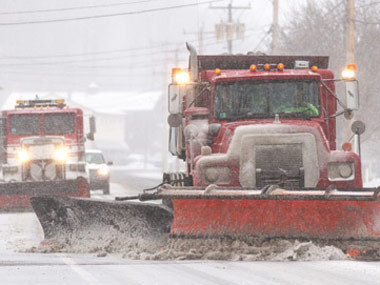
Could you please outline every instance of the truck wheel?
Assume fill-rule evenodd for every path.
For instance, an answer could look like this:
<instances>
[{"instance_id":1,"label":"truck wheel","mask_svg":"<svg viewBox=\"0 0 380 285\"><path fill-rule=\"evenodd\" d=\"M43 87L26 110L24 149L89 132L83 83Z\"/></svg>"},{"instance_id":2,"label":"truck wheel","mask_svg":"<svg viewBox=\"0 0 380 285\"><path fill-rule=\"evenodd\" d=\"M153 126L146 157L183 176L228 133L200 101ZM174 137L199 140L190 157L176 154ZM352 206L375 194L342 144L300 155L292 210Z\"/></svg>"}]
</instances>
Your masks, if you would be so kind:
<instances>
[{"instance_id":1,"label":"truck wheel","mask_svg":"<svg viewBox=\"0 0 380 285\"><path fill-rule=\"evenodd\" d=\"M108 183L107 187L106 185L104 189L103 187L103 193L104 195L109 194L110 194L110 186Z\"/></svg>"}]
</instances>

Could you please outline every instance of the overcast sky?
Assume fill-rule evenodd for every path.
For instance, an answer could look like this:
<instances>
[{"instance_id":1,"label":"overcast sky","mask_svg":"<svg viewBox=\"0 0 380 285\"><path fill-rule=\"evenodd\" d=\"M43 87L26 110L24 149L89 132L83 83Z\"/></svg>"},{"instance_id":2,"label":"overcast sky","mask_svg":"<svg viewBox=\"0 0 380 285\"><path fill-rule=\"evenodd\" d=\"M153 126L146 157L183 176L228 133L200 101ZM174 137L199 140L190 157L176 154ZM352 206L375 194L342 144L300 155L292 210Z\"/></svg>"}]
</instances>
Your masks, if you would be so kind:
<instances>
[{"instance_id":1,"label":"overcast sky","mask_svg":"<svg viewBox=\"0 0 380 285\"><path fill-rule=\"evenodd\" d=\"M215 24L227 19L227 10L209 9L210 4L200 4L209 0L184 0L180 1L168 0L67 0L63 1L53 0L1 0L0 5L0 35L1 39L0 50L0 84L4 89L27 90L69 90L84 89L93 81L103 90L120 89L139 90L143 91L164 88L164 80L176 62L185 66L188 57L184 42L188 41L198 47L198 39L197 32L203 27L204 33L203 54L219 54L227 51L226 41L215 41ZM234 53L256 50L264 51L272 39L268 33L272 20L272 0L234 0L232 5L241 6L252 5L250 10L233 10L233 19L246 25L245 39L234 41ZM34 22L134 12L159 8L164 10L145 13L59 22L19 24L25 22ZM284 22L289 14L289 8L303 1L299 0L280 0L280 23ZM230 1L218 1L210 5L217 6L226 6ZM173 9L164 9L169 7L198 3L197 5ZM30 13L31 10L68 9L57 11L42 11ZM80 10L70 8L87 7Z\"/></svg>"}]
</instances>

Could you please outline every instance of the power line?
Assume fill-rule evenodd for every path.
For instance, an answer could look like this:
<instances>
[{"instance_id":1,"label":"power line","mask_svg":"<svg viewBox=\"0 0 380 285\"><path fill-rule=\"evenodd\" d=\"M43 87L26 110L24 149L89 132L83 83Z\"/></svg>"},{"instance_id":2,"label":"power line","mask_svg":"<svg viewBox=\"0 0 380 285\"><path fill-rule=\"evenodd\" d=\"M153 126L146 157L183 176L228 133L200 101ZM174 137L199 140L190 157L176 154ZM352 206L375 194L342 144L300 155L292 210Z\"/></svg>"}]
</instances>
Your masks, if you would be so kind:
<instances>
[{"instance_id":1,"label":"power line","mask_svg":"<svg viewBox=\"0 0 380 285\"><path fill-rule=\"evenodd\" d=\"M369 3L365 4L363 4L356 7L358 8L363 8L376 5L380 4L380 1L376 1L374 2Z\"/></svg>"},{"instance_id":2,"label":"power line","mask_svg":"<svg viewBox=\"0 0 380 285\"><path fill-rule=\"evenodd\" d=\"M66 64L86 62L108 61L124 59L129 59L143 56L156 55L173 52L174 54L175 50L173 48L172 50L152 52L147 52L139 54L132 54L113 56L112 57L94 58L77 59L62 61L49 61L41 62L35 61L29 62L5 63L0 64L2 65L8 66L16 65L14 66L23 65L35 65ZM22 60L39 59L37 58L44 59L50 59L63 58L61 57L40 56L42 57L26 57L0 58L0 60Z\"/></svg>"},{"instance_id":3,"label":"power line","mask_svg":"<svg viewBox=\"0 0 380 285\"><path fill-rule=\"evenodd\" d=\"M54 12L67 11L79 10L90 9L104 8L121 6L128 5L137 4L155 1L163 1L161 0L139 0L141 1L126 2L122 2L107 4L105 4L86 6L69 7L65 8L47 9L29 10L25 11L25 10L20 11L4 12L0 12L0 15L12 15L25 14L46 13Z\"/></svg>"},{"instance_id":4,"label":"power line","mask_svg":"<svg viewBox=\"0 0 380 285\"><path fill-rule=\"evenodd\" d=\"M351 17L351 21L352 21L363 24L370 25L380 25L380 20L379 22L365 21L367 20L352 19Z\"/></svg>"},{"instance_id":5,"label":"power line","mask_svg":"<svg viewBox=\"0 0 380 285\"><path fill-rule=\"evenodd\" d=\"M98 55L107 54L122 53L126 52L139 51L153 49L162 48L164 44L155 44L157 45L153 45L137 47L125 49L118 49L110 50L95 52L80 53L66 54L44 55L35 56L31 55L18 55L14 56L4 55L0 58L0 60L15 59L35 59L56 58L76 57L87 56ZM179 43L174 43L166 45L167 46L177 46L180 44L185 44L182 42L177 42Z\"/></svg>"},{"instance_id":6,"label":"power line","mask_svg":"<svg viewBox=\"0 0 380 285\"><path fill-rule=\"evenodd\" d=\"M0 60L9 60L13 59L17 60L32 59L39 59L60 58L79 57L97 55L103 55L129 52L150 50L155 49L154 53L161 52L159 53L171 52L175 52L175 49L167 50L157 50L160 48L167 47L171 47L175 48L181 45L185 46L185 43L181 41L182 42L178 42L166 44L157 44L146 46L136 47L124 49L120 49L108 50L95 52L79 53L66 54L34 55L4 55L0 56ZM132 57L151 54L151 52L135 55L129 55ZM203 39L212 39L212 37L206 37ZM253 29L249 29L248 32L253 31ZM192 40L186 40L191 42Z\"/></svg>"},{"instance_id":7,"label":"power line","mask_svg":"<svg viewBox=\"0 0 380 285\"><path fill-rule=\"evenodd\" d=\"M180 5L149 9L132 11L127 12L123 12L108 14L95 15L70 18L55 19L47 20L24 21L18 22L0 22L0 26L9 26L22 25L33 24L52 23L72 21L83 20L95 19L113 17L129 15L133 15L153 12L164 11L188 7L201 5L203 4L207 4L215 2L223 1L225 0L212 0L210 1L200 2Z\"/></svg>"},{"instance_id":8,"label":"power line","mask_svg":"<svg viewBox=\"0 0 380 285\"><path fill-rule=\"evenodd\" d=\"M79 61L72 61L50 62L42 62L22 63L0 64L0 68L11 68L15 67L15 68L19 67L26 68L31 67L29 68L40 67L38 68L47 67L52 67L52 71L58 70L62 68L69 68L73 69L80 68L88 68L92 69L101 68L114 68L135 69L145 67L154 67L158 65L163 65L166 60L162 59L158 61L148 61L150 60L135 62L131 62L127 64L121 65L72 65L70 64L75 63L90 62L87 60ZM108 58L105 60L117 60L120 58Z\"/></svg>"}]
</instances>

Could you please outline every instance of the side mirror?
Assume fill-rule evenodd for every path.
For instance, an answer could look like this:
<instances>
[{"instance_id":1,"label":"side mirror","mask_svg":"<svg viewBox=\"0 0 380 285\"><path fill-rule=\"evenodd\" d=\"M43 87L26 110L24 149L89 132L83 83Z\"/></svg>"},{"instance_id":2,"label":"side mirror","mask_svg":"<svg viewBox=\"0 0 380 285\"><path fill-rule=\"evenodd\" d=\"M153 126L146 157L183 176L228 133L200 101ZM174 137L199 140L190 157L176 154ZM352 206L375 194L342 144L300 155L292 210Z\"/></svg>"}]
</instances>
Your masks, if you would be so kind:
<instances>
[{"instance_id":1,"label":"side mirror","mask_svg":"<svg viewBox=\"0 0 380 285\"><path fill-rule=\"evenodd\" d=\"M96 132L96 120L94 116L90 116L89 121L89 133L86 135L87 139L88 139L93 141L94 139L94 135Z\"/></svg>"},{"instance_id":2,"label":"side mirror","mask_svg":"<svg viewBox=\"0 0 380 285\"><path fill-rule=\"evenodd\" d=\"M358 135L362 135L365 132L366 128L364 122L358 120L358 121L353 122L351 126L351 130L354 134Z\"/></svg>"},{"instance_id":3,"label":"side mirror","mask_svg":"<svg viewBox=\"0 0 380 285\"><path fill-rule=\"evenodd\" d=\"M345 85L346 103L347 109L352 110L358 110L359 108L359 94L358 81L356 80L348 80L350 81L345 81Z\"/></svg>"},{"instance_id":4,"label":"side mirror","mask_svg":"<svg viewBox=\"0 0 380 285\"><path fill-rule=\"evenodd\" d=\"M194 85L190 84L186 85L182 85L172 84L170 86L169 84L168 97L168 108L169 114L180 114L182 113L183 103L183 97L190 94L194 88Z\"/></svg>"},{"instance_id":5,"label":"side mirror","mask_svg":"<svg viewBox=\"0 0 380 285\"><path fill-rule=\"evenodd\" d=\"M167 121L170 127L176 128L180 126L182 123L182 115L180 114L170 114L168 117Z\"/></svg>"},{"instance_id":6,"label":"side mirror","mask_svg":"<svg viewBox=\"0 0 380 285\"><path fill-rule=\"evenodd\" d=\"M86 138L89 140L94 141L94 134L92 133L88 133L87 135L86 133Z\"/></svg>"},{"instance_id":7,"label":"side mirror","mask_svg":"<svg viewBox=\"0 0 380 285\"><path fill-rule=\"evenodd\" d=\"M108 161L107 164L109 166L113 165L113 162L112 161Z\"/></svg>"}]
</instances>

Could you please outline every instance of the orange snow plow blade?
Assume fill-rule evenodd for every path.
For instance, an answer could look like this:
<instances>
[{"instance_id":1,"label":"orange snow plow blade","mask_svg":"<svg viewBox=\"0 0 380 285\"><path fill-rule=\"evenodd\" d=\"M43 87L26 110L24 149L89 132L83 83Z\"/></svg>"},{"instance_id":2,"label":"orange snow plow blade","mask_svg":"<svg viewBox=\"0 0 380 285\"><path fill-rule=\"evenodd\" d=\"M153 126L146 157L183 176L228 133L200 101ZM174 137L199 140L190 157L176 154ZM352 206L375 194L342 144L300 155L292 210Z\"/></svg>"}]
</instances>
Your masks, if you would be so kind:
<instances>
[{"instance_id":1,"label":"orange snow plow blade","mask_svg":"<svg viewBox=\"0 0 380 285\"><path fill-rule=\"evenodd\" d=\"M70 196L89 197L89 188L86 179L81 177L72 180L52 181L44 181L22 182L18 182L0 183L0 210L26 209L31 207L30 200L31 197L44 195L55 196Z\"/></svg>"},{"instance_id":2,"label":"orange snow plow blade","mask_svg":"<svg viewBox=\"0 0 380 285\"><path fill-rule=\"evenodd\" d=\"M144 227L157 227L162 216L162 223L171 228L171 234L178 236L225 236L240 237L249 236L295 238L334 240L357 239L380 240L380 203L379 194L380 188L327 190L318 189L286 190L271 186L261 190L215 187L211 188L191 187L168 187L164 186L154 193L143 193L136 197L130 197L125 199L153 200L158 199L171 199L173 203L173 214L162 205L131 202L118 202L62 197L38 197L32 198L32 203L40 220L44 222L49 221L49 226L54 225L66 226L65 218L72 216L66 213L68 208L75 217L75 220L89 228L93 224L91 220L96 220L96 224L106 223L113 225L119 221L129 221L135 219L144 222ZM57 215L63 211L65 215Z\"/></svg>"},{"instance_id":3,"label":"orange snow plow blade","mask_svg":"<svg viewBox=\"0 0 380 285\"><path fill-rule=\"evenodd\" d=\"M33 197L31 202L43 228L47 239L61 239L65 237L75 243L78 237L87 237L106 232L119 232L124 237L143 239L156 238L170 231L172 237L223 237L244 238L250 236L266 238L277 238L314 240L337 246L356 259L380 260L380 188L375 188L328 190L318 189L286 190L273 186L258 190L239 188L207 187L175 187L163 185L155 193L143 193L137 196L123 198L118 200L133 200L137 199L141 201L163 199L171 199L173 203L173 211L165 206L158 204L134 202L108 201L66 197Z\"/></svg>"},{"instance_id":4,"label":"orange snow plow blade","mask_svg":"<svg viewBox=\"0 0 380 285\"><path fill-rule=\"evenodd\" d=\"M231 236L236 237L249 236L318 239L328 239L339 240L354 239L359 240L366 239L373 240L380 239L380 209L379 188L363 189L345 189L328 191L315 189L295 190L287 190L276 188L264 194L262 190L253 190L238 188L220 188L216 187L210 191L200 188L190 187L162 189L160 197L172 198L174 211L171 231L172 235L187 236Z\"/></svg>"}]
</instances>

